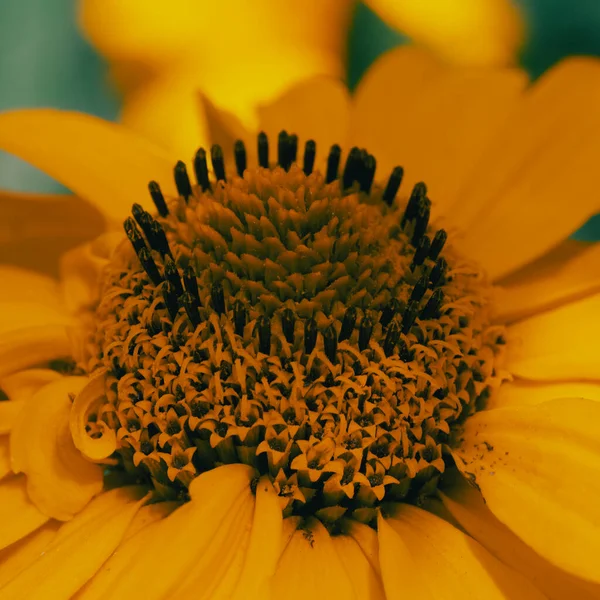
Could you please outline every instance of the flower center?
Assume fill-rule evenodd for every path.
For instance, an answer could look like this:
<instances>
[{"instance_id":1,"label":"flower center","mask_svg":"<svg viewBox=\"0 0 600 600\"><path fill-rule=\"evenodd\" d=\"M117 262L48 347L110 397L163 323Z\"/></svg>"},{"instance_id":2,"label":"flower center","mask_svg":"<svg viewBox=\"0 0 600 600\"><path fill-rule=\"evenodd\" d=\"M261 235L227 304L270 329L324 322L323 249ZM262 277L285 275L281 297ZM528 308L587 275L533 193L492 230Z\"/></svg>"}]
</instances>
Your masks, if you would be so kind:
<instances>
[{"instance_id":1,"label":"flower center","mask_svg":"<svg viewBox=\"0 0 600 600\"><path fill-rule=\"evenodd\" d=\"M222 149L214 145L211 155L216 181L209 179L205 150L199 150L193 165L199 185L192 187L183 162L174 167L179 197L167 202L155 182L149 188L160 215L156 219L136 204L125 226L128 239L118 248L105 275L93 339L94 356L88 371L106 370L106 401L88 425L93 434L99 419L117 431L119 464L152 483L160 496L184 495L191 480L201 472L226 463L243 462L270 476L286 514L313 514L329 524L346 515L370 523L382 500L418 502L434 491L461 423L484 403L494 379L501 329L489 325L488 288L478 268L454 252L443 229L435 230L429 222L431 204L424 183L416 184L408 199L396 198L404 172L397 166L384 187L374 186L375 158L362 150L352 149L340 174L340 147L330 149L325 176L314 169L316 146L307 141L302 168L297 164L297 137L281 132L278 141L278 164L270 169L266 135L258 135L258 168L248 168L243 143L235 143L236 175L226 175Z\"/></svg>"}]
</instances>

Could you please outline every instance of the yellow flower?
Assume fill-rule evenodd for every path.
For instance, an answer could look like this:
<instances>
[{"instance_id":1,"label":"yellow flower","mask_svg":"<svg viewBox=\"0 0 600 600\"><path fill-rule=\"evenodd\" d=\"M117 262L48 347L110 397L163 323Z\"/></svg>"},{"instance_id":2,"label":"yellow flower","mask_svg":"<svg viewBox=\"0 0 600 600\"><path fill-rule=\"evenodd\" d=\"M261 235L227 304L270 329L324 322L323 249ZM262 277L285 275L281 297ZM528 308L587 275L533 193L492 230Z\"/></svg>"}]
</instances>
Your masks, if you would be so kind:
<instances>
[{"instance_id":1,"label":"yellow flower","mask_svg":"<svg viewBox=\"0 0 600 600\"><path fill-rule=\"evenodd\" d=\"M211 147L212 172L201 150L192 161L198 184L191 186L184 162L175 165L175 194L171 190L172 161L126 130L87 116L51 111L24 111L0 115L0 145L46 170L104 212L109 223L125 219L124 233L114 230L64 256L61 272L62 301L51 277L3 266L0 321L0 382L7 400L0 402L0 598L176 598L375 598L599 598L600 387L595 349L600 304L599 247L564 242L569 233L599 208L594 195L600 62L590 59L566 60L530 88L517 70L448 69L414 48L392 52L374 66L352 101L322 79L294 88L262 114L262 126L278 135L259 134L255 149L241 143ZM215 131L228 143L231 121L223 114ZM52 213L45 212L46 231L52 231ZM332 131L343 144L329 148ZM29 209L43 200L20 199Z\"/></svg>"},{"instance_id":2,"label":"yellow flower","mask_svg":"<svg viewBox=\"0 0 600 600\"><path fill-rule=\"evenodd\" d=\"M94 46L109 60L113 78L125 94L121 118L123 123L180 156L190 156L199 143L207 142L209 134L199 91L213 102L238 116L247 127L256 127L255 108L271 101L294 83L315 75L344 77L347 37L355 4L352 0L308 0L300 6L271 0L233 1L222 3L181 0L168 4L159 0L82 0L80 14L81 26ZM513 61L522 36L520 18L508 0L474 0L457 3L446 0L401 2L381 0L370 3L372 7L419 43L431 46L446 59L465 64L505 64Z\"/></svg>"}]
</instances>

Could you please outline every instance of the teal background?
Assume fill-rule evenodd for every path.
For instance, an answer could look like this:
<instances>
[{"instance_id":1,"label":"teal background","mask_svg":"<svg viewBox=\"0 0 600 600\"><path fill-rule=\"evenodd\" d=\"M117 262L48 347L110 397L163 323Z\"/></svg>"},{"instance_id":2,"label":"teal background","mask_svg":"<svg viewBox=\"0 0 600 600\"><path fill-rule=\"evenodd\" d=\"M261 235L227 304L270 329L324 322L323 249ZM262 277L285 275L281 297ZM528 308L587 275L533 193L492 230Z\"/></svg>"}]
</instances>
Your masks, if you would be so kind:
<instances>
[{"instance_id":1,"label":"teal background","mask_svg":"<svg viewBox=\"0 0 600 600\"><path fill-rule=\"evenodd\" d=\"M0 110L15 108L46 106L84 111L109 119L115 119L118 113L119 99L106 83L107 65L81 37L76 26L76 0L0 0ZM572 54L600 55L600 0L515 0L525 15L528 31L528 41L521 54L521 64L535 78L562 57ZM406 38L385 25L368 8L358 3L348 41L348 83L353 88L366 69L382 52L406 42ZM58 184L30 166L5 154L0 154L0 188L44 192L63 191ZM580 239L600 239L600 216L589 222L576 236Z\"/></svg>"}]
</instances>

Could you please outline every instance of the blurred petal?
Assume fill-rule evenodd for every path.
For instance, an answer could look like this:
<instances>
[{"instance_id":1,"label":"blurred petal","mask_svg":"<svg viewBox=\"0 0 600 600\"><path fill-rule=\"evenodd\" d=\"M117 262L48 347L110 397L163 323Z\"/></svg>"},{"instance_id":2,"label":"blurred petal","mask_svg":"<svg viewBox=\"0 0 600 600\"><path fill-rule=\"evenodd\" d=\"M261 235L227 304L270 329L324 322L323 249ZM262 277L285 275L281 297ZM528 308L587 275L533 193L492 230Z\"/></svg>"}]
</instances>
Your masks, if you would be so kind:
<instances>
[{"instance_id":1,"label":"blurred petal","mask_svg":"<svg viewBox=\"0 0 600 600\"><path fill-rule=\"evenodd\" d=\"M140 488L120 488L105 493L95 499L79 514L71 521L63 525L49 545L36 561L31 564L2 589L2 596L7 599L38 598L69 598L88 581L118 546L128 526L144 500L140 500Z\"/></svg>"},{"instance_id":2,"label":"blurred petal","mask_svg":"<svg viewBox=\"0 0 600 600\"><path fill-rule=\"evenodd\" d=\"M60 309L62 304L60 297L58 283L54 278L37 272L11 265L2 264L0 267L0 278L3 283L0 289L0 302L23 301L30 301L41 302L50 307Z\"/></svg>"},{"instance_id":3,"label":"blurred petal","mask_svg":"<svg viewBox=\"0 0 600 600\"><path fill-rule=\"evenodd\" d=\"M600 337L600 321L597 317L600 310L600 293L535 316L510 326L505 367L513 374L526 379L545 380L577 379L592 380L600 380L600 373L596 354L597 348L597 341Z\"/></svg>"},{"instance_id":4,"label":"blurred petal","mask_svg":"<svg viewBox=\"0 0 600 600\"><path fill-rule=\"evenodd\" d=\"M504 382L492 395L486 407L487 409L515 406L522 406L535 405L553 399L572 397L585 398L600 402L600 383L572 381L566 382L541 382L516 379L509 382Z\"/></svg>"},{"instance_id":5,"label":"blurred petal","mask_svg":"<svg viewBox=\"0 0 600 600\"><path fill-rule=\"evenodd\" d=\"M39 511L29 498L26 488L26 480L24 475L17 475L3 479L0 483L0 504L2 511L0 518L0 549L5 548L24 537L45 523L49 519L46 515Z\"/></svg>"},{"instance_id":6,"label":"blurred petal","mask_svg":"<svg viewBox=\"0 0 600 600\"><path fill-rule=\"evenodd\" d=\"M124 219L133 203L137 202L146 207L153 207L146 185L151 180L157 180L167 194L175 190L172 181L173 159L157 146L139 137L124 127L81 113L48 109L27 109L0 114L0 148L16 155L44 171L93 205L105 216L112 219Z\"/></svg>"},{"instance_id":7,"label":"blurred petal","mask_svg":"<svg viewBox=\"0 0 600 600\"><path fill-rule=\"evenodd\" d=\"M58 261L62 253L79 244L94 238L105 229L105 220L98 210L75 196L61 195L44 196L5 191L0 191L0 262L33 269L53 275L58 273Z\"/></svg>"},{"instance_id":8,"label":"blurred petal","mask_svg":"<svg viewBox=\"0 0 600 600\"><path fill-rule=\"evenodd\" d=\"M359 600L358 592L346 572L334 548L330 535L320 521L310 517L301 529L296 530L281 556L272 583L272 597L290 600L304 600L309 597L326 598L330 600Z\"/></svg>"},{"instance_id":9,"label":"blurred petal","mask_svg":"<svg viewBox=\"0 0 600 600\"><path fill-rule=\"evenodd\" d=\"M574 598L581 600L591 600L600 598L600 586L586 582L562 571L538 555L495 517L486 505L480 493L461 479L440 495L444 505L458 521L465 531L489 550L497 558L507 565L526 576L533 584L550 598L557 600L570 600Z\"/></svg>"},{"instance_id":10,"label":"blurred petal","mask_svg":"<svg viewBox=\"0 0 600 600\"><path fill-rule=\"evenodd\" d=\"M10 458L10 451L9 436L3 434L0 438L0 480L12 472Z\"/></svg>"},{"instance_id":11,"label":"blurred petal","mask_svg":"<svg viewBox=\"0 0 600 600\"><path fill-rule=\"evenodd\" d=\"M600 553L600 505L597 500L600 493L600 402L576 398L567 398L549 401L535 406L514 407L480 412L467 419L460 448L456 450L460 469L474 479L494 515L534 550L558 567L577 576L599 583L598 557Z\"/></svg>"},{"instance_id":12,"label":"blurred petal","mask_svg":"<svg viewBox=\"0 0 600 600\"><path fill-rule=\"evenodd\" d=\"M20 371L9 376L4 377L0 382L0 387L7 395L11 401L20 402L27 400L40 389L50 382L60 379L62 376L59 372L49 369L27 369L29 370Z\"/></svg>"},{"instance_id":13,"label":"blurred petal","mask_svg":"<svg viewBox=\"0 0 600 600\"><path fill-rule=\"evenodd\" d=\"M239 508L249 501L253 503L250 487L253 470L245 465L236 464L220 467L204 473L194 479L190 487L191 501L177 509L165 519L152 523L121 545L82 592L81 599L104 598L106 593L112 597L143 597L149 600L164 598L194 570L202 567L204 553L208 551L214 537L233 522L235 507Z\"/></svg>"},{"instance_id":14,"label":"blurred petal","mask_svg":"<svg viewBox=\"0 0 600 600\"><path fill-rule=\"evenodd\" d=\"M385 519L380 517L378 523L383 580L388 600L411 597L430 598L472 598L524 600L543 599L543 595L526 579L497 560L478 543L439 517L411 505L404 504L396 506L393 517Z\"/></svg>"},{"instance_id":15,"label":"blurred petal","mask_svg":"<svg viewBox=\"0 0 600 600\"><path fill-rule=\"evenodd\" d=\"M600 291L600 274L597 275L597 266L600 262L600 244L567 240L543 256L509 275L500 282L496 295L497 312L495 318L504 322L517 321L542 311L547 310Z\"/></svg>"},{"instance_id":16,"label":"blurred petal","mask_svg":"<svg viewBox=\"0 0 600 600\"><path fill-rule=\"evenodd\" d=\"M22 408L21 404L9 400L9 401L0 401L0 434L8 434L12 429Z\"/></svg>"},{"instance_id":17,"label":"blurred petal","mask_svg":"<svg viewBox=\"0 0 600 600\"><path fill-rule=\"evenodd\" d=\"M61 520L68 520L85 506L103 488L103 468L84 459L74 445L69 428L69 416L71 408L71 396L81 390L88 380L84 377L64 377L43 387L26 402L11 433L11 455L15 472L24 472L27 476L27 493L36 506L48 516Z\"/></svg>"},{"instance_id":18,"label":"blurred petal","mask_svg":"<svg viewBox=\"0 0 600 600\"><path fill-rule=\"evenodd\" d=\"M488 65L513 63L517 57L516 53L522 41L523 31L521 16L514 3L509 0L463 0L459 3L453 0L431 0L424 2L417 0L366 0L366 3L388 23L417 42L425 45L449 61L464 64Z\"/></svg>"},{"instance_id":19,"label":"blurred petal","mask_svg":"<svg viewBox=\"0 0 600 600\"><path fill-rule=\"evenodd\" d=\"M302 156L303 144L310 139L316 141L318 162L325 164L330 147L334 144L338 144L343 148L347 148L350 122L350 99L348 90L341 80L319 77L303 82L289 89L270 104L259 107L258 111L259 121L259 129L268 135L272 144L276 144L277 137L280 131L285 130L290 134L295 133L299 139L299 156Z\"/></svg>"},{"instance_id":20,"label":"blurred petal","mask_svg":"<svg viewBox=\"0 0 600 600\"><path fill-rule=\"evenodd\" d=\"M597 183L595 173L597 158L600 153L600 114L597 109L600 98L600 61L592 58L571 58L563 61L538 80L524 98L519 109L492 142L457 195L450 212L453 222L465 233L460 245L465 253L478 259L492 278L498 278L537 258L567 238L600 208L600 204L594 191Z\"/></svg>"}]
</instances>

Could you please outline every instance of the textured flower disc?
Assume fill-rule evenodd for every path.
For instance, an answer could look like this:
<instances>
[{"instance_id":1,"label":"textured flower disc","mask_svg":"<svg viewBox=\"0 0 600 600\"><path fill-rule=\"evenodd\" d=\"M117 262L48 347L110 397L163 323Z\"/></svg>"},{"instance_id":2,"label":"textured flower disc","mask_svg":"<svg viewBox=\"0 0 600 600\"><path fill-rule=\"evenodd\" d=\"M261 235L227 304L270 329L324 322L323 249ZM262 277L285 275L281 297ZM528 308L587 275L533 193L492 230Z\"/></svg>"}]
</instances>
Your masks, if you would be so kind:
<instances>
[{"instance_id":1,"label":"textured flower disc","mask_svg":"<svg viewBox=\"0 0 600 600\"><path fill-rule=\"evenodd\" d=\"M236 173L226 171L220 146L210 150L215 178L209 177L205 150L199 150L193 163L198 185L192 187L183 162L174 168L180 198L165 200L155 181L148 187L159 212L155 218L135 204L125 227L127 237L114 255L102 281L102 297L96 311L96 329L91 333L88 372L106 371L106 399L88 421L88 431L95 437L109 426L116 432L118 462L129 472L152 483L159 497L185 496L190 481L201 472L226 463L243 462L270 476L280 497L284 514L315 515L329 525L345 515L371 524L382 500L417 502L434 492L440 475L451 462L450 449L464 419L483 406L492 386L500 381L495 369L504 341L502 329L490 325L488 302L490 289L476 265L455 253L444 231L429 224L430 203L425 184L417 184L408 197L398 193L403 171L397 166L384 187L374 186L375 158L363 150L352 148L340 173L340 147L334 146L328 155L325 175L313 170L316 150L314 142L307 142L301 166L296 162L297 137L280 133L277 166L269 162L269 143L263 133L258 138L258 167L247 167L246 152L240 141L235 146Z\"/></svg>"}]
</instances>

